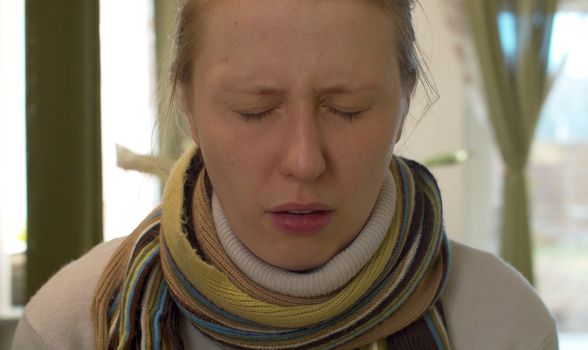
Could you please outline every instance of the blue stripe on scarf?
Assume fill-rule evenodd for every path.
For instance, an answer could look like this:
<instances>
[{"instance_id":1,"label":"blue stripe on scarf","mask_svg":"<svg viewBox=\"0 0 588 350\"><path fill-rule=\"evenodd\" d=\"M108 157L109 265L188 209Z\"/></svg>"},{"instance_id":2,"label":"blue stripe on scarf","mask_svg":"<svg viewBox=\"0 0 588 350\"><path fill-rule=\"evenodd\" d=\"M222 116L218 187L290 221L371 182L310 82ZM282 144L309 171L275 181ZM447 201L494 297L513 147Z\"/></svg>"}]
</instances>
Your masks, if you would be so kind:
<instances>
[{"instance_id":1,"label":"blue stripe on scarf","mask_svg":"<svg viewBox=\"0 0 588 350\"><path fill-rule=\"evenodd\" d=\"M126 315L130 315L131 311L131 307L132 307L135 296L135 292L137 284L139 278L136 278L133 282L131 286L130 291L125 299L126 305L125 311ZM159 251L160 249L158 245L148 255L146 262L140 266L138 270L139 272L137 276L141 276L146 268L149 267L153 259L159 256ZM131 328L131 324L129 319L127 316L125 323L125 337L129 335ZM127 339L125 338L125 342Z\"/></svg>"},{"instance_id":2,"label":"blue stripe on scarf","mask_svg":"<svg viewBox=\"0 0 588 350\"><path fill-rule=\"evenodd\" d=\"M436 327L432 318L432 310L430 310L424 317L424 319L432 335L439 350L444 350L445 348L444 344L438 331Z\"/></svg>"},{"instance_id":3,"label":"blue stripe on scarf","mask_svg":"<svg viewBox=\"0 0 588 350\"><path fill-rule=\"evenodd\" d=\"M161 332L160 321L164 311L165 311L165 306L167 301L169 289L167 283L163 283L160 290L158 294L157 306L155 315L153 319L153 325L154 335L153 333L154 350L160 350L161 340Z\"/></svg>"},{"instance_id":4,"label":"blue stripe on scarf","mask_svg":"<svg viewBox=\"0 0 588 350\"><path fill-rule=\"evenodd\" d=\"M202 327L227 337L232 337L241 339L245 338L254 341L257 339L262 339L266 341L281 341L293 339L310 335L317 333L334 324L349 318L355 313L359 311L366 303L374 298L385 286L385 276L382 276L373 288L357 303L356 303L336 318L305 328L280 331L257 332L253 333L251 331L239 330L201 319L193 315L180 304L176 302L184 315L194 323ZM167 251L163 249L169 262L174 274L192 297L203 306L215 313L241 324L257 327L264 327L264 326L241 318L224 310L211 302L196 290L183 275ZM408 197L409 190L407 177L412 175L407 167L403 167L401 161L398 167L402 180L402 198L404 198L404 208L408 207L410 198ZM394 313L410 295L410 293L405 293L395 306L388 309L379 318L384 319ZM403 215L401 227L399 231L403 234L408 231L407 226L409 223L409 210L403 210ZM391 255L396 258L402 251L399 246ZM405 236L399 236L399 240L403 240Z\"/></svg>"}]
</instances>

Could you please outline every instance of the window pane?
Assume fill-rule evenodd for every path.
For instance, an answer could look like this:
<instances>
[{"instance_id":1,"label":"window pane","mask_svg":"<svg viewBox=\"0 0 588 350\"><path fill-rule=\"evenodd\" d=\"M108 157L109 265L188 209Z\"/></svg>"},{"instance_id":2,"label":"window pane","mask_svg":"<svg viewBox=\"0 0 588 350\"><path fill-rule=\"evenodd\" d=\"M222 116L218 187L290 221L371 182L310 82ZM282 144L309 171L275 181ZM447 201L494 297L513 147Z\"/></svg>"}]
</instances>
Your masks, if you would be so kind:
<instances>
[{"instance_id":1,"label":"window pane","mask_svg":"<svg viewBox=\"0 0 588 350\"><path fill-rule=\"evenodd\" d=\"M25 61L24 38L24 0L0 0L0 170L0 318L14 313L13 305L22 303L24 275L24 253L26 249L26 180L25 125Z\"/></svg>"},{"instance_id":2,"label":"window pane","mask_svg":"<svg viewBox=\"0 0 588 350\"><path fill-rule=\"evenodd\" d=\"M101 43L102 109L103 192L104 204L104 235L106 240L129 234L134 228L155 206L159 200L159 185L156 177L132 171L126 171L117 167L116 148L117 144L142 154L149 154L152 149L152 141L156 103L154 91L155 71L152 1L148 0L133 1L101 0L101 22L100 27Z\"/></svg>"},{"instance_id":3,"label":"window pane","mask_svg":"<svg viewBox=\"0 0 588 350\"><path fill-rule=\"evenodd\" d=\"M588 48L584 43L588 33L588 15L576 12L562 12L557 15L554 25L553 47L551 57L553 70L560 72L543 111L537 131L531 163L532 198L538 284L539 291L556 318L560 332L588 333L588 298L584 295L588 287L588 211L588 103Z\"/></svg>"}]
</instances>

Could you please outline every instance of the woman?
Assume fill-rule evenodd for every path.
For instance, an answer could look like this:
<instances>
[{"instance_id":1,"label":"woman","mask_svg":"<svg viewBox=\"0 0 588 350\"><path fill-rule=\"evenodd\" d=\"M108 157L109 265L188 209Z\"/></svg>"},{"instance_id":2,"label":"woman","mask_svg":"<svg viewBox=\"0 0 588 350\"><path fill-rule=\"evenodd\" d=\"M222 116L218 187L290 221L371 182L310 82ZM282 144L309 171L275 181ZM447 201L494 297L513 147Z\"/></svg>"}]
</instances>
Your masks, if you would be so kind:
<instances>
[{"instance_id":1,"label":"woman","mask_svg":"<svg viewBox=\"0 0 588 350\"><path fill-rule=\"evenodd\" d=\"M194 146L178 160L169 178L162 203L128 238L103 244L59 272L29 303L16 335L15 349L83 349L87 348L208 349L233 348L266 349L356 349L555 349L558 343L553 321L534 291L512 269L493 256L448 241L442 226L441 198L435 180L424 167L393 155L420 72L411 18L412 0L332 0L310 1L293 0L219 1L189 0L181 4L176 42L176 59L172 69L174 93L190 125Z\"/></svg>"}]
</instances>

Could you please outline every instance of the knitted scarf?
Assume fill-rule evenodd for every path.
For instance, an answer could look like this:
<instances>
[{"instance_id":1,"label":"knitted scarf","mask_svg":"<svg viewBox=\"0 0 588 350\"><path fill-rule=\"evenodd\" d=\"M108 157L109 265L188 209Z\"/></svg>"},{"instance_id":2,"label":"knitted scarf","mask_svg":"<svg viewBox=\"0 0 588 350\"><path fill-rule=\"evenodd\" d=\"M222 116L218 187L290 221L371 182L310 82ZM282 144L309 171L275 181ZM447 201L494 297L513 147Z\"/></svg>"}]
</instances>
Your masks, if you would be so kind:
<instances>
[{"instance_id":1,"label":"knitted scarf","mask_svg":"<svg viewBox=\"0 0 588 350\"><path fill-rule=\"evenodd\" d=\"M395 180L396 202L392 222L384 239L375 253L352 279L339 289L325 295L304 297L282 294L258 285L241 272L224 251L217 235L211 209L212 191L200 153L194 148L185 153L176 164L166 184L162 206L149 215L115 252L99 280L92 309L96 349L184 349L178 332L180 319L184 318L205 335L230 348L257 349L451 349L439 297L448 274L449 258L449 245L443 228L440 192L432 175L418 163L397 157L391 162L390 170Z\"/></svg>"}]
</instances>

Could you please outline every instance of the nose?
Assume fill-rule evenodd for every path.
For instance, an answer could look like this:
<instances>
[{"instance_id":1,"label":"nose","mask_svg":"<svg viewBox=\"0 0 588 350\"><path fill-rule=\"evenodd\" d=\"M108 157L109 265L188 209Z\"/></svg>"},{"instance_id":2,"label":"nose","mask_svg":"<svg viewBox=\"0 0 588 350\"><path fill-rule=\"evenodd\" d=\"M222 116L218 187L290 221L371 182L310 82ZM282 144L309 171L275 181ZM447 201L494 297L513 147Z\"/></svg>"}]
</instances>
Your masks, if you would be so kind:
<instances>
[{"instance_id":1,"label":"nose","mask_svg":"<svg viewBox=\"0 0 588 350\"><path fill-rule=\"evenodd\" d=\"M288 129L288 134L284 136L284 149L283 156L281 160L281 171L283 175L300 182L309 182L317 180L325 171L327 165L325 157L324 142L320 127L320 121L311 110L305 112L301 112L291 116Z\"/></svg>"}]
</instances>

